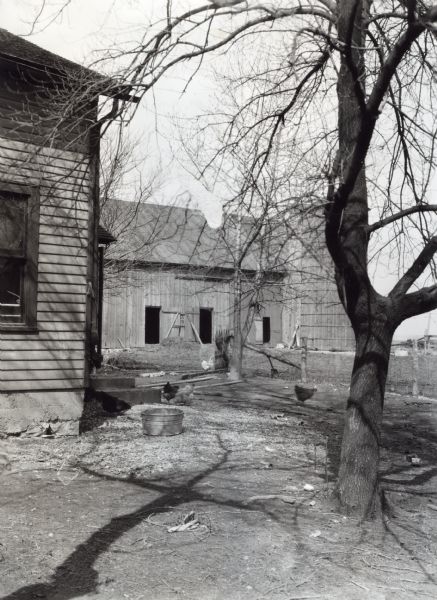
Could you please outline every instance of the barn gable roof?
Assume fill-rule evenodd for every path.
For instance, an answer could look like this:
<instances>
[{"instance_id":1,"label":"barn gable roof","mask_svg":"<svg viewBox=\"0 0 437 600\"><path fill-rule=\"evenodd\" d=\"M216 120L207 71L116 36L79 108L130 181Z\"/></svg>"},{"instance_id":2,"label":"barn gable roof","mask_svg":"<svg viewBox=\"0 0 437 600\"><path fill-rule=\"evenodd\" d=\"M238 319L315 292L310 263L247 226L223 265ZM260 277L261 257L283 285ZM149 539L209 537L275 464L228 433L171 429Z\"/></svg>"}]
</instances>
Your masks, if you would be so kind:
<instances>
[{"instance_id":1,"label":"barn gable roof","mask_svg":"<svg viewBox=\"0 0 437 600\"><path fill-rule=\"evenodd\" d=\"M200 210L147 203L140 204L118 201L110 203L102 212L102 222L118 240L108 252L108 259L131 261L153 264L180 265L199 267L233 269L235 264L235 254L237 246L237 232L235 220L230 219L225 227L211 228ZM259 263L259 254L255 245L246 255L242 266L244 270L256 271ZM241 234L243 247L249 234L246 227ZM277 265L272 265L272 270L279 272L286 271Z\"/></svg>"}]
</instances>

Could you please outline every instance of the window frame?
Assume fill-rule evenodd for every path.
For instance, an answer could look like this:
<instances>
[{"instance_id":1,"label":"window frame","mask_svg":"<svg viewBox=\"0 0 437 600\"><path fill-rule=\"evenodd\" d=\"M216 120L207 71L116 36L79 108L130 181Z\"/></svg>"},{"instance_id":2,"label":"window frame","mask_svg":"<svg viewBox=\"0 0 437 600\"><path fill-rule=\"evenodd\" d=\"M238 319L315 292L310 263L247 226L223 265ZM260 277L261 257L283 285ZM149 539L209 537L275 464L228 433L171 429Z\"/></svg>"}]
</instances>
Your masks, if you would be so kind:
<instances>
[{"instance_id":1,"label":"window frame","mask_svg":"<svg viewBox=\"0 0 437 600\"><path fill-rule=\"evenodd\" d=\"M39 186L26 185L2 181L0 179L0 192L7 192L18 195L25 196L27 201L24 257L23 280L23 302L24 308L21 322L0 322L0 332L38 332L37 321L38 265L39 239L40 211Z\"/></svg>"}]
</instances>

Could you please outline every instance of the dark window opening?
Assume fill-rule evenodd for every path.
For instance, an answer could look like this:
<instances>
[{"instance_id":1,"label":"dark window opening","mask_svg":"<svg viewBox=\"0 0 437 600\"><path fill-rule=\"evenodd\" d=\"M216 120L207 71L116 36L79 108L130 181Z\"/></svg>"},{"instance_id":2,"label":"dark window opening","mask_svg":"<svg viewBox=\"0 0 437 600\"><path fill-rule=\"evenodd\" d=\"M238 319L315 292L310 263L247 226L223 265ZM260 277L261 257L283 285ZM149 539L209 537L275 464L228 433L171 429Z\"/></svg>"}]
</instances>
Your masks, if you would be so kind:
<instances>
[{"instance_id":1,"label":"dark window opening","mask_svg":"<svg viewBox=\"0 0 437 600\"><path fill-rule=\"evenodd\" d=\"M263 317L263 322L262 320L263 326L263 343L269 343L271 338L270 317Z\"/></svg>"},{"instance_id":2,"label":"dark window opening","mask_svg":"<svg viewBox=\"0 0 437 600\"><path fill-rule=\"evenodd\" d=\"M39 212L38 195L35 189L0 182L0 327L27 328L35 328L37 313L37 279Z\"/></svg>"},{"instance_id":3,"label":"dark window opening","mask_svg":"<svg viewBox=\"0 0 437 600\"><path fill-rule=\"evenodd\" d=\"M160 307L156 307L148 306L145 310L145 344L159 344L160 340Z\"/></svg>"},{"instance_id":4,"label":"dark window opening","mask_svg":"<svg viewBox=\"0 0 437 600\"><path fill-rule=\"evenodd\" d=\"M212 343L212 309L208 308L200 308L199 313L199 335L202 343L208 344Z\"/></svg>"}]
</instances>

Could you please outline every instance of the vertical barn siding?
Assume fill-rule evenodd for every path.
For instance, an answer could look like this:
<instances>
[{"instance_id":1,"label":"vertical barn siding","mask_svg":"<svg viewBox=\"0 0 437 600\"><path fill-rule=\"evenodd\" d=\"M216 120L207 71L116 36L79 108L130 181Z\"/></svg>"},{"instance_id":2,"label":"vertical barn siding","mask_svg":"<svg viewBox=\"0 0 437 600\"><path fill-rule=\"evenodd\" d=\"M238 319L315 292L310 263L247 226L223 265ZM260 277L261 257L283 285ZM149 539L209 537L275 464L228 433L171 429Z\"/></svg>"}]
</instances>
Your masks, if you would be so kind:
<instances>
[{"instance_id":1,"label":"vertical barn siding","mask_svg":"<svg viewBox=\"0 0 437 600\"><path fill-rule=\"evenodd\" d=\"M145 270L131 270L124 277L125 285L105 291L103 314L103 348L140 347L145 345L145 306L161 306L160 338L164 338L178 312L186 313L195 326L199 326L198 315L200 307L213 308L213 330L230 327L230 291L228 282L209 282L184 278L177 269L171 270L151 269ZM186 317L183 337L188 340L194 340L195 336Z\"/></svg>"},{"instance_id":2,"label":"vertical barn siding","mask_svg":"<svg viewBox=\"0 0 437 600\"><path fill-rule=\"evenodd\" d=\"M306 337L310 348L325 350L350 350L354 348L354 335L347 316L340 302L333 275L333 266L329 272L331 261L326 252L322 260L326 266L323 271L318 262L307 256L302 261L303 266L301 283L300 306L301 322L300 333L301 337Z\"/></svg>"},{"instance_id":3,"label":"vertical barn siding","mask_svg":"<svg viewBox=\"0 0 437 600\"><path fill-rule=\"evenodd\" d=\"M308 220L299 225L302 233L299 239L290 240L290 246L293 250L294 259L286 279L284 289L284 308L282 320L285 341L290 342L297 325L299 325L299 336L307 338L307 342L310 348L322 350L353 350L355 345L353 332L348 318L339 299L334 277L334 267L324 242L324 235L323 224L315 220Z\"/></svg>"},{"instance_id":4,"label":"vertical barn siding","mask_svg":"<svg viewBox=\"0 0 437 600\"><path fill-rule=\"evenodd\" d=\"M156 266L141 270L131 270L122 275L123 285L105 290L103 313L103 348L140 347L145 345L145 306L161 306L160 325L160 340L164 339L178 312L185 313L199 331L199 308L213 308L213 332L225 328L232 329L232 284L227 280L207 281L186 275L176 268L163 270ZM272 291L264 293L264 302L263 316L271 316L272 344L282 341L282 304L273 298L278 294L276 286ZM195 340L195 335L186 316L180 334L185 340ZM176 326L172 331L171 336L179 335ZM249 339L254 339L254 326ZM180 322L179 317L174 325L178 326Z\"/></svg>"},{"instance_id":5,"label":"vertical barn siding","mask_svg":"<svg viewBox=\"0 0 437 600\"><path fill-rule=\"evenodd\" d=\"M0 180L39 186L40 196L40 228L38 270L38 333L0 333L0 391L46 390L55 389L68 390L82 388L84 384L85 365L84 350L87 289L86 280L88 259L89 159L85 153L45 148L26 142L0 137Z\"/></svg>"}]
</instances>

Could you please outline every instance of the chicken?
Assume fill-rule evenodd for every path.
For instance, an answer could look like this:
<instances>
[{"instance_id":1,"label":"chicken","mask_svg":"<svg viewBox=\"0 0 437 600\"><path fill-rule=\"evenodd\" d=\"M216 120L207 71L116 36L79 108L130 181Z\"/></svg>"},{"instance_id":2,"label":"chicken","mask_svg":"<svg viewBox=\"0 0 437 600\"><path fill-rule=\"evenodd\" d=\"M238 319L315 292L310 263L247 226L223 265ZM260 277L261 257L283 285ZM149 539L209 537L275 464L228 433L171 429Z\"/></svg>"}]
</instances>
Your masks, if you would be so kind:
<instances>
[{"instance_id":1,"label":"chicken","mask_svg":"<svg viewBox=\"0 0 437 600\"><path fill-rule=\"evenodd\" d=\"M115 414L119 414L124 412L130 409L131 405L119 398L109 393L103 391L95 392L95 397L100 403L104 411L108 413Z\"/></svg>"},{"instance_id":2,"label":"chicken","mask_svg":"<svg viewBox=\"0 0 437 600\"><path fill-rule=\"evenodd\" d=\"M313 396L317 389L315 386L310 387L310 386L296 384L295 387L295 392L296 396L299 401L304 402Z\"/></svg>"},{"instance_id":3,"label":"chicken","mask_svg":"<svg viewBox=\"0 0 437 600\"><path fill-rule=\"evenodd\" d=\"M191 405L194 399L194 384L186 384L183 388L179 389L174 397L170 401L171 404L180 405Z\"/></svg>"},{"instance_id":4,"label":"chicken","mask_svg":"<svg viewBox=\"0 0 437 600\"><path fill-rule=\"evenodd\" d=\"M179 389L179 385L172 385L168 381L164 386L161 392L161 401L164 403L170 403L172 399L174 399Z\"/></svg>"}]
</instances>

